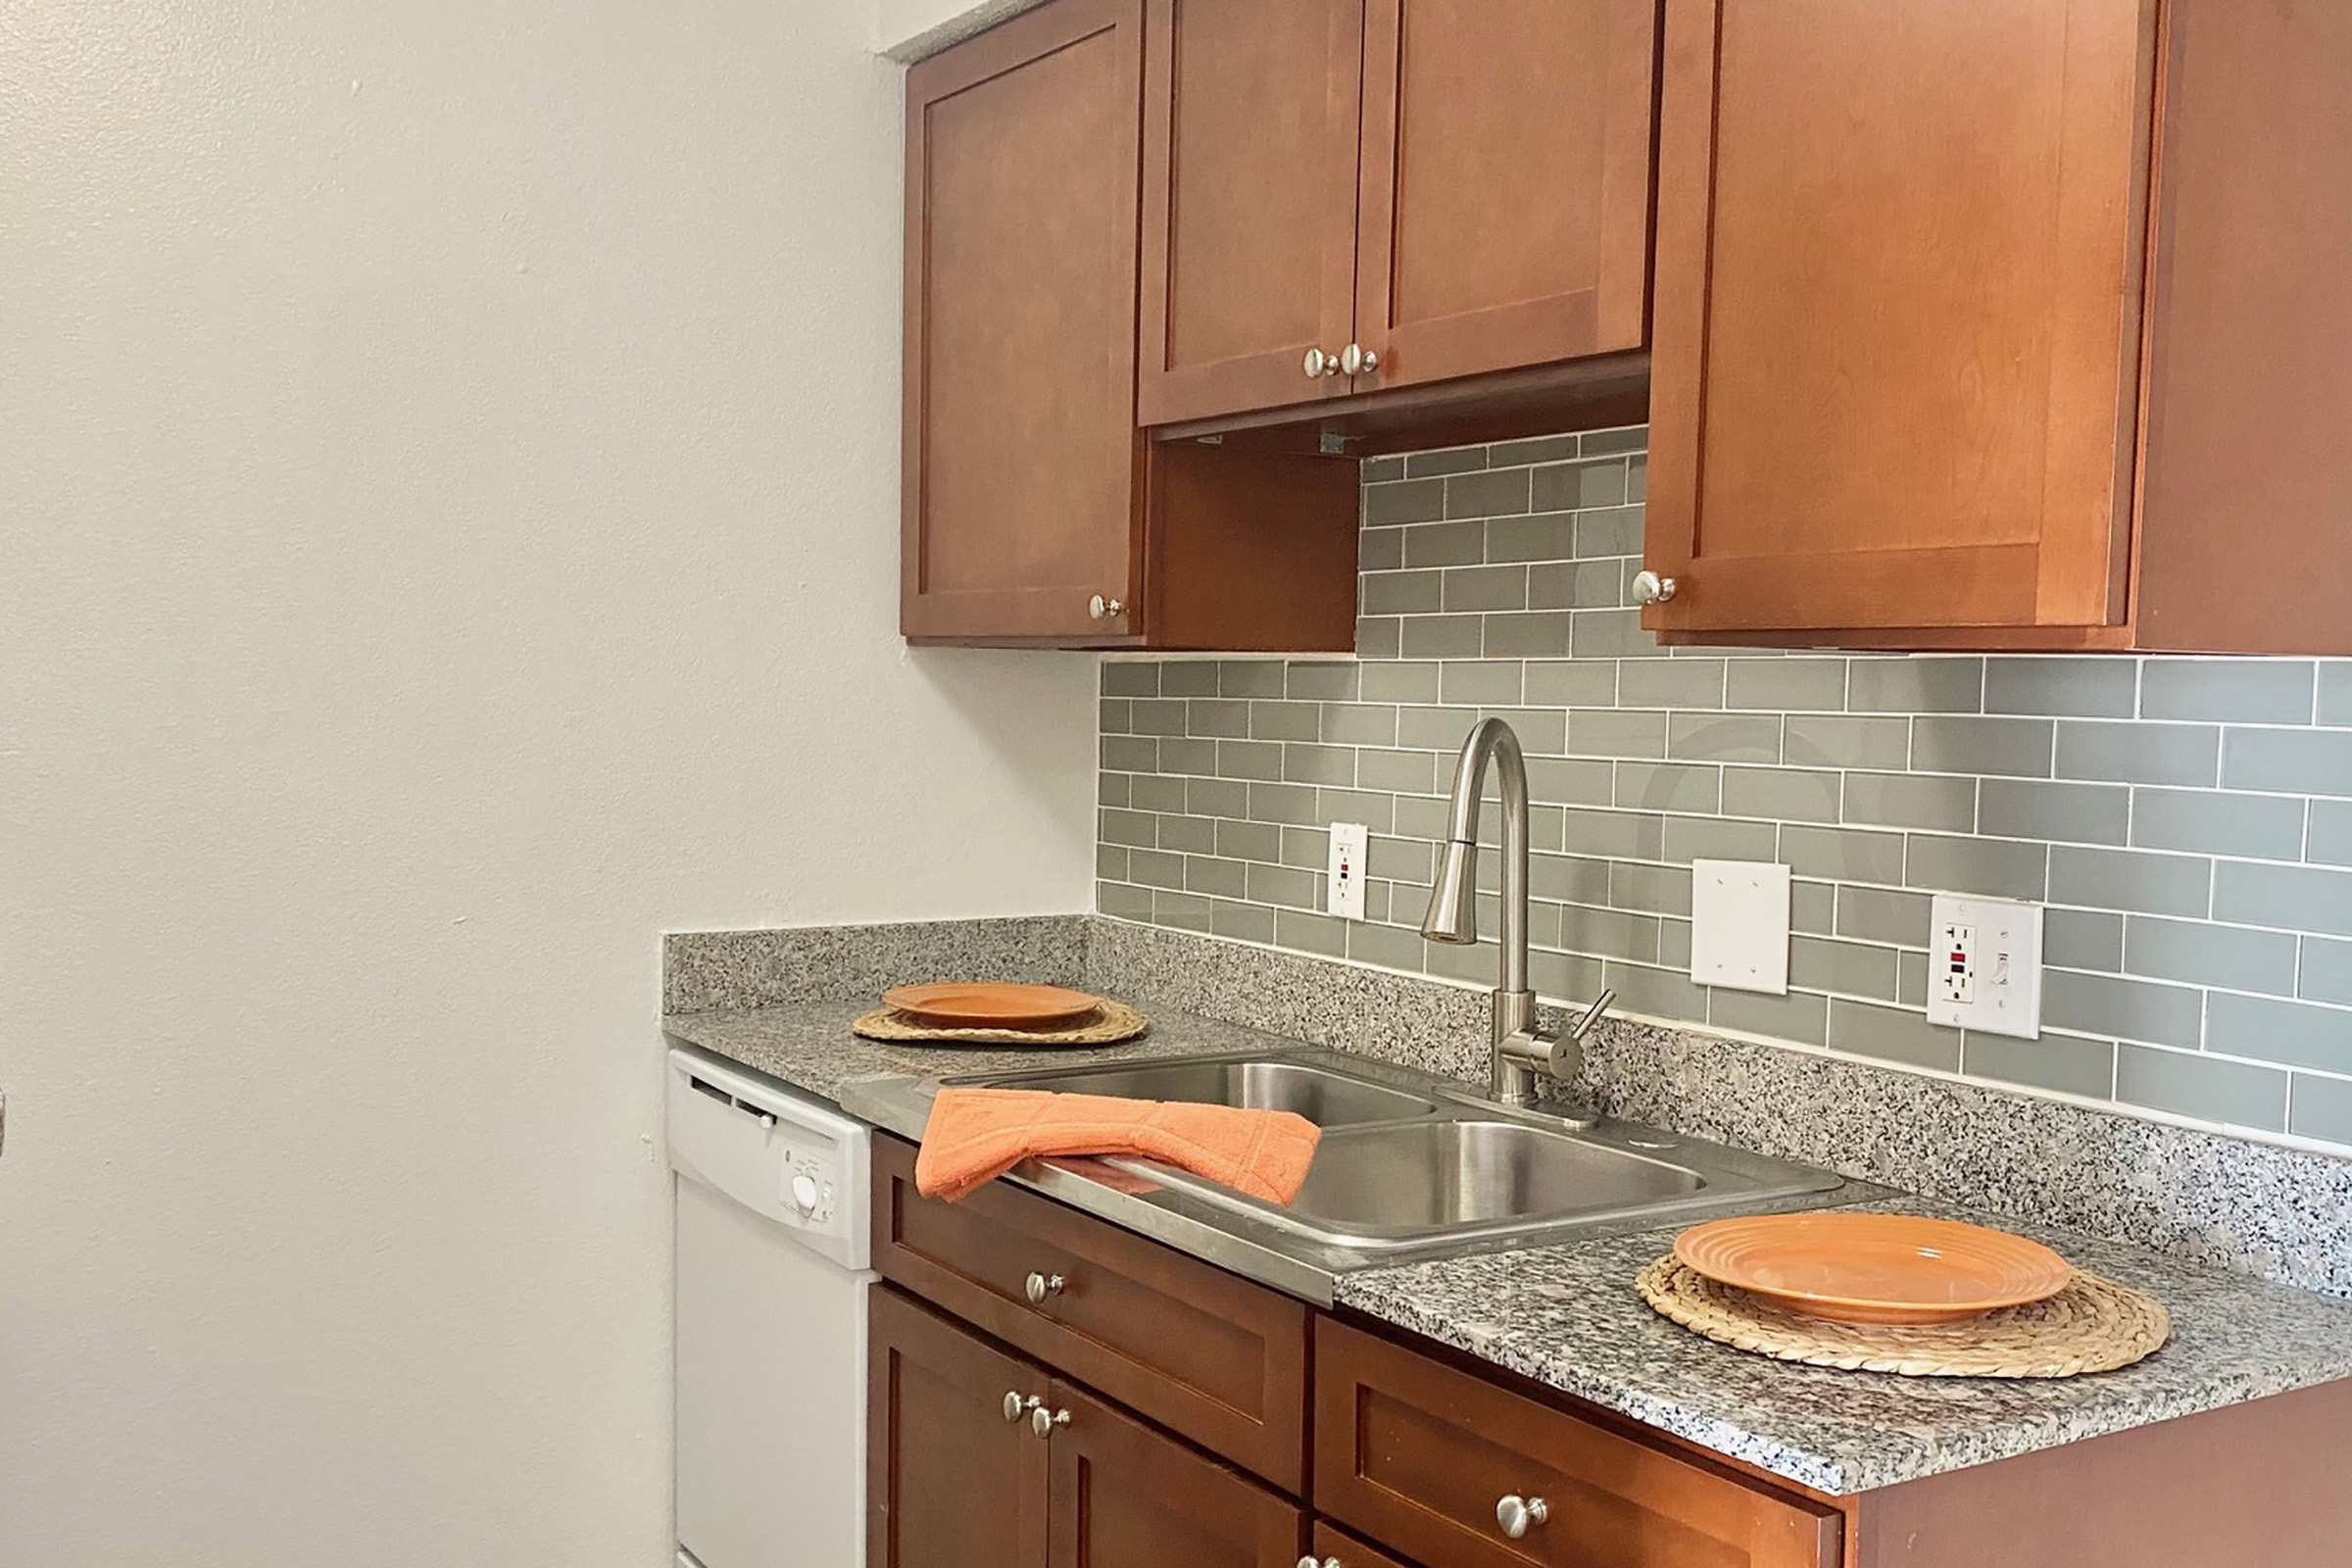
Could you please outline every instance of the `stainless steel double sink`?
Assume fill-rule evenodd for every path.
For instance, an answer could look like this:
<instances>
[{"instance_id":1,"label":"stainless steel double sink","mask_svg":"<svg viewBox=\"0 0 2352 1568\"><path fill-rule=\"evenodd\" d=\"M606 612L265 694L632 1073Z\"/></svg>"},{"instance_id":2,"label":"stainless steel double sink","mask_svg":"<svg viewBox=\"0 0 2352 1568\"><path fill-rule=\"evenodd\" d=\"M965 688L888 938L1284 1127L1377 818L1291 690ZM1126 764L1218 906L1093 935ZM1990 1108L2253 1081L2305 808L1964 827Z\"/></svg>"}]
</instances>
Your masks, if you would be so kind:
<instances>
[{"instance_id":1,"label":"stainless steel double sink","mask_svg":"<svg viewBox=\"0 0 2352 1568\"><path fill-rule=\"evenodd\" d=\"M852 1110L917 1137L932 1095L944 1082L1294 1111L1324 1129L1314 1164L1295 1203L1285 1208L1153 1161L1114 1158L1110 1182L1051 1162L1030 1162L1022 1178L1057 1197L1295 1292L1328 1300L1335 1275L1381 1263L1484 1250L1815 1200L1843 1184L1832 1173L1620 1122L1575 1123L1539 1110L1509 1110L1479 1098L1470 1086L1337 1053L1303 1048L1259 1054L1162 1058L923 1081L873 1081L843 1096Z\"/></svg>"}]
</instances>

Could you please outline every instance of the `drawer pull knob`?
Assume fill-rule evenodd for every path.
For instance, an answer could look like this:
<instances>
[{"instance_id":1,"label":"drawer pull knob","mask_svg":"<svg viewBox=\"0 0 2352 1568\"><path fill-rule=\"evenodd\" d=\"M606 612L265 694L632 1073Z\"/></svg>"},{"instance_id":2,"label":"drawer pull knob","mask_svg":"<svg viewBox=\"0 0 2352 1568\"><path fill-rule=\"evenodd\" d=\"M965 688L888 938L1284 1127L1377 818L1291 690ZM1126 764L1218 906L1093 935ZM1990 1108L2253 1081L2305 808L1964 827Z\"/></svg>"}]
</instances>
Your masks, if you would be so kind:
<instances>
[{"instance_id":1,"label":"drawer pull knob","mask_svg":"<svg viewBox=\"0 0 2352 1568\"><path fill-rule=\"evenodd\" d=\"M1039 1439L1049 1439L1054 1427L1070 1425L1072 1419L1071 1412L1067 1409L1050 1410L1041 1403L1030 1412L1031 1429Z\"/></svg>"},{"instance_id":2,"label":"drawer pull knob","mask_svg":"<svg viewBox=\"0 0 2352 1568\"><path fill-rule=\"evenodd\" d=\"M1678 597L1679 583L1675 577L1665 576L1646 569L1635 575L1632 585L1632 596L1637 604L1644 606L1668 603Z\"/></svg>"},{"instance_id":3,"label":"drawer pull knob","mask_svg":"<svg viewBox=\"0 0 2352 1568\"><path fill-rule=\"evenodd\" d=\"M1330 354L1317 347L1308 349L1303 357L1302 366L1305 375L1311 379L1317 379L1335 376L1342 372L1342 356Z\"/></svg>"},{"instance_id":4,"label":"drawer pull knob","mask_svg":"<svg viewBox=\"0 0 2352 1568\"><path fill-rule=\"evenodd\" d=\"M1066 1286L1065 1278L1058 1274L1049 1275L1033 1272L1027 1276L1024 1287L1025 1298L1033 1304L1041 1304L1051 1297L1057 1296L1063 1292Z\"/></svg>"},{"instance_id":5,"label":"drawer pull knob","mask_svg":"<svg viewBox=\"0 0 2352 1568\"><path fill-rule=\"evenodd\" d=\"M1544 1525L1548 1517L1547 1503L1541 1497L1523 1498L1516 1494L1507 1494L1498 1501L1495 1511L1497 1523L1506 1537L1513 1540L1523 1539L1531 1527Z\"/></svg>"},{"instance_id":6,"label":"drawer pull knob","mask_svg":"<svg viewBox=\"0 0 2352 1568\"><path fill-rule=\"evenodd\" d=\"M1002 1406L1004 1419L1009 1423L1017 1423L1030 1411L1042 1405L1044 1399L1035 1396L1024 1396L1016 1391L1010 1391L1004 1395Z\"/></svg>"},{"instance_id":7,"label":"drawer pull knob","mask_svg":"<svg viewBox=\"0 0 2352 1568\"><path fill-rule=\"evenodd\" d=\"M1375 351L1366 350L1358 344L1350 343L1343 352L1340 359L1341 369L1349 376L1369 374L1377 371L1381 363L1379 354Z\"/></svg>"},{"instance_id":8,"label":"drawer pull knob","mask_svg":"<svg viewBox=\"0 0 2352 1568\"><path fill-rule=\"evenodd\" d=\"M1296 1568L1343 1568L1341 1560L1336 1557L1326 1557L1319 1561L1313 1555L1309 1554L1299 1558Z\"/></svg>"},{"instance_id":9,"label":"drawer pull knob","mask_svg":"<svg viewBox=\"0 0 2352 1568\"><path fill-rule=\"evenodd\" d=\"M1116 618L1125 613L1125 606L1121 601L1097 594L1091 598L1089 606L1090 617L1097 620Z\"/></svg>"}]
</instances>

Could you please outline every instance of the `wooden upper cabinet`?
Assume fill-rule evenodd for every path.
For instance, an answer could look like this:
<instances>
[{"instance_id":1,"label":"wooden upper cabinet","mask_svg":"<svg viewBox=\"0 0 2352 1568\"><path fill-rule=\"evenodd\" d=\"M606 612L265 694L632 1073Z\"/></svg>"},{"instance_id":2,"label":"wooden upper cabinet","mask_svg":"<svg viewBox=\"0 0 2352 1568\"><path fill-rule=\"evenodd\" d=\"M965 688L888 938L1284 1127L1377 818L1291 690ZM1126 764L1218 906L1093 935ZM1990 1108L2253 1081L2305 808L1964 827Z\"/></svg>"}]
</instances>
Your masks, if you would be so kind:
<instances>
[{"instance_id":1,"label":"wooden upper cabinet","mask_svg":"<svg viewBox=\"0 0 2352 1568\"><path fill-rule=\"evenodd\" d=\"M2144 185L2156 0L1984 0L1982 4L1886 6L1878 0L1666 0L1646 564L1678 588L1646 620L1660 630L2108 625L2125 615L2143 248Z\"/></svg>"},{"instance_id":2,"label":"wooden upper cabinet","mask_svg":"<svg viewBox=\"0 0 2352 1568\"><path fill-rule=\"evenodd\" d=\"M1635 349L1646 342L1654 63L1657 44L1655 0L1365 0L1355 338L1380 361L1357 387L1397 387Z\"/></svg>"},{"instance_id":3,"label":"wooden upper cabinet","mask_svg":"<svg viewBox=\"0 0 2352 1568\"><path fill-rule=\"evenodd\" d=\"M1139 415L1148 426L1318 404L1327 399L1642 349L1646 341L1655 0L1148 0Z\"/></svg>"},{"instance_id":4,"label":"wooden upper cabinet","mask_svg":"<svg viewBox=\"0 0 2352 1568\"><path fill-rule=\"evenodd\" d=\"M1116 630L1089 613L1095 595L1132 608L1141 588L1142 466L1134 435L1137 184L1142 30L1140 0L1057 0L910 69L907 76L903 552L903 628L909 636L1071 637Z\"/></svg>"},{"instance_id":5,"label":"wooden upper cabinet","mask_svg":"<svg viewBox=\"0 0 2352 1568\"><path fill-rule=\"evenodd\" d=\"M1146 17L1144 0L1053 0L911 68L907 79L902 632L916 642L1220 651L1350 651L1354 643L1357 464L1298 447L1154 445L1138 426L1139 226ZM1184 40L1195 113L1159 138L1210 175L1199 200L1171 211L1184 242L1219 226L1211 195L1232 204L1280 199L1295 174L1259 133L1234 138L1227 115L1264 90L1257 50L1288 38L1255 26L1252 6L1193 1L1154 13L1164 37ZM1155 382L1189 396L1258 384L1267 365L1304 352L1251 357L1251 340L1299 332L1284 314L1321 283L1245 291L1246 273L1280 271L1282 235L1275 249L1232 262L1207 243L1201 268L1158 266L1154 309L1181 364L1161 359ZM1312 11L1317 48L1329 8L1286 0L1270 12Z\"/></svg>"},{"instance_id":6,"label":"wooden upper cabinet","mask_svg":"<svg viewBox=\"0 0 2352 1568\"><path fill-rule=\"evenodd\" d=\"M1356 179L1363 0L1147 0L1144 141L1143 287L1139 404L1141 421L1155 424L1297 403L1351 390L1345 374L1309 375L1303 367L1310 350L1326 354L1334 365L1353 332Z\"/></svg>"},{"instance_id":7,"label":"wooden upper cabinet","mask_svg":"<svg viewBox=\"0 0 2352 1568\"><path fill-rule=\"evenodd\" d=\"M1984 0L1984 4L1887 6L1872 0L1665 0L1646 564L1677 587L1643 621L1668 641L1826 643L1834 646L2352 654L2340 590L2352 564L2352 8L2329 0Z\"/></svg>"}]
</instances>

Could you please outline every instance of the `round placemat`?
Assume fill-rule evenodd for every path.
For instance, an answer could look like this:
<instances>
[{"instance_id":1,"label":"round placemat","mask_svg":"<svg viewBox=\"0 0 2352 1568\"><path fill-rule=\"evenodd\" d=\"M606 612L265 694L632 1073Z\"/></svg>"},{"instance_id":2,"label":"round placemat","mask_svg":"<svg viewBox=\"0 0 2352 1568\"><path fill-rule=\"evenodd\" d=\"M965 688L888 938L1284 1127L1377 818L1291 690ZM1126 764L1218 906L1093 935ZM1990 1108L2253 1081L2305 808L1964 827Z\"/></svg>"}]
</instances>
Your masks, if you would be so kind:
<instances>
[{"instance_id":1,"label":"round placemat","mask_svg":"<svg viewBox=\"0 0 2352 1568\"><path fill-rule=\"evenodd\" d=\"M2170 1317L2164 1306L2150 1296L2078 1269L2067 1287L2045 1300L1996 1310L1959 1323L1908 1326L1847 1324L1791 1314L1702 1276L1668 1254L1645 1268L1635 1282L1642 1298L1661 1314L1703 1337L1752 1353L1813 1365L1924 1377L2048 1379L2112 1370L2139 1361L2159 1348L2170 1336Z\"/></svg>"},{"instance_id":2,"label":"round placemat","mask_svg":"<svg viewBox=\"0 0 2352 1568\"><path fill-rule=\"evenodd\" d=\"M1107 1045L1138 1038L1147 1032L1150 1020L1140 1011L1107 998L1092 1012L1059 1027L1024 1029L945 1027L891 1008L877 1009L858 1019L852 1030L860 1037L899 1044L987 1044L1047 1049Z\"/></svg>"}]
</instances>

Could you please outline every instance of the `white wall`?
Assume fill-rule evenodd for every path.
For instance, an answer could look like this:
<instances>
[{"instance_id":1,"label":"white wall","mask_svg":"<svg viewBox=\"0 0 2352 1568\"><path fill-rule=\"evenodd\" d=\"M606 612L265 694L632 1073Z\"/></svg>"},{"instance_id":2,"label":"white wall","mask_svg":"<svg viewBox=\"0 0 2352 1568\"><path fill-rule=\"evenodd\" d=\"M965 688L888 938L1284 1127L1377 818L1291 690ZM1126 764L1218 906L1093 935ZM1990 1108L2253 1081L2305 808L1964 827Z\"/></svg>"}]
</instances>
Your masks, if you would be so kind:
<instances>
[{"instance_id":1,"label":"white wall","mask_svg":"<svg viewBox=\"0 0 2352 1568\"><path fill-rule=\"evenodd\" d=\"M399 5L20 0L0 13L0 1066L10 1113L0 1175L0 1564L664 1565L668 1560L666 1178L661 1167L656 939L662 928L1083 908L1091 857L1092 662L1067 656L908 655L895 637L899 68L870 58L872 0L407 0Z\"/></svg>"}]
</instances>

